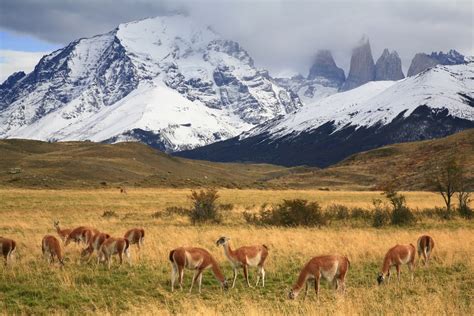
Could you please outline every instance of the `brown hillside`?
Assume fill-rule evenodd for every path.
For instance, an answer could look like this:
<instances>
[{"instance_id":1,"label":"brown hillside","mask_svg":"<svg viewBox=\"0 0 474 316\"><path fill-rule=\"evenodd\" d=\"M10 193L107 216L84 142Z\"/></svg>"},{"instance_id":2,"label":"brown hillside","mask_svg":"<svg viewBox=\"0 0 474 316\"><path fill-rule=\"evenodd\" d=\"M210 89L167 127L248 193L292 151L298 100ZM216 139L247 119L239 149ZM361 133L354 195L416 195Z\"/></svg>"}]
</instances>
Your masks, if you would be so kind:
<instances>
[{"instance_id":1,"label":"brown hillside","mask_svg":"<svg viewBox=\"0 0 474 316\"><path fill-rule=\"evenodd\" d=\"M12 187L43 187L58 188L128 186L147 187L195 187L206 186L242 188L320 188L361 190L379 189L381 184L394 177L398 177L401 189L417 190L425 188L425 174L434 165L454 153L462 158L466 165L467 175L472 186L474 186L474 130L469 130L441 139L392 145L354 155L336 165L323 169L303 167L288 168L262 164L217 163L172 157L140 143L105 144L88 142L69 142L51 143L19 139L0 140L0 186Z\"/></svg>"}]
</instances>

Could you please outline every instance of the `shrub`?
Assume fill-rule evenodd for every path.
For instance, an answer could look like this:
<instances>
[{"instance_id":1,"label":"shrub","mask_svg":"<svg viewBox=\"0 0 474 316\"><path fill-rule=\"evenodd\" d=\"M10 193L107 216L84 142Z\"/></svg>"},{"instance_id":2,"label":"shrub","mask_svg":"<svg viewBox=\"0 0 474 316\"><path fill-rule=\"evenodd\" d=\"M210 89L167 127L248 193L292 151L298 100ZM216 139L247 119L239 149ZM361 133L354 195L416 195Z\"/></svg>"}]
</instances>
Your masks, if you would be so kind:
<instances>
[{"instance_id":1,"label":"shrub","mask_svg":"<svg viewBox=\"0 0 474 316\"><path fill-rule=\"evenodd\" d=\"M247 222L257 224L263 225L286 226L290 227L301 226L319 226L327 224L327 220L322 211L320 205L316 202L309 202L306 200L297 199L293 200L285 200L280 204L273 208L262 207L258 214L251 214L248 212L244 212L244 217Z\"/></svg>"},{"instance_id":2,"label":"shrub","mask_svg":"<svg viewBox=\"0 0 474 316\"><path fill-rule=\"evenodd\" d=\"M472 209L466 204L459 207L458 210L460 216L466 219L471 219L474 217L474 213Z\"/></svg>"},{"instance_id":3,"label":"shrub","mask_svg":"<svg viewBox=\"0 0 474 316\"><path fill-rule=\"evenodd\" d=\"M326 208L325 212L328 217L340 220L345 220L350 218L351 214L350 210L347 206L339 204L332 204Z\"/></svg>"},{"instance_id":4,"label":"shrub","mask_svg":"<svg viewBox=\"0 0 474 316\"><path fill-rule=\"evenodd\" d=\"M391 224L400 226L409 225L413 224L416 220L416 219L413 213L406 205L406 201L405 196L393 190L389 190L384 192L384 194L389 200L392 205L391 220Z\"/></svg>"},{"instance_id":5,"label":"shrub","mask_svg":"<svg viewBox=\"0 0 474 316\"><path fill-rule=\"evenodd\" d=\"M372 215L370 211L363 208L357 207L351 209L351 218L356 219L371 219Z\"/></svg>"},{"instance_id":6,"label":"shrub","mask_svg":"<svg viewBox=\"0 0 474 316\"><path fill-rule=\"evenodd\" d=\"M221 222L221 218L218 207L216 201L219 197L217 190L213 189L207 189L209 190L192 191L189 197L191 199L193 206L188 214L193 224L207 222L212 222L217 223Z\"/></svg>"},{"instance_id":7,"label":"shrub","mask_svg":"<svg viewBox=\"0 0 474 316\"><path fill-rule=\"evenodd\" d=\"M467 191L464 187L458 192L458 198L459 204L458 211L461 217L463 217L467 219L472 219L474 215L474 214L473 210L469 207L469 203L471 202L471 192Z\"/></svg>"},{"instance_id":8,"label":"shrub","mask_svg":"<svg viewBox=\"0 0 474 316\"><path fill-rule=\"evenodd\" d=\"M390 222L390 212L387 206L383 204L383 202L379 199L374 199L372 203L374 207L373 218L372 226L378 228L382 227L386 225Z\"/></svg>"}]
</instances>

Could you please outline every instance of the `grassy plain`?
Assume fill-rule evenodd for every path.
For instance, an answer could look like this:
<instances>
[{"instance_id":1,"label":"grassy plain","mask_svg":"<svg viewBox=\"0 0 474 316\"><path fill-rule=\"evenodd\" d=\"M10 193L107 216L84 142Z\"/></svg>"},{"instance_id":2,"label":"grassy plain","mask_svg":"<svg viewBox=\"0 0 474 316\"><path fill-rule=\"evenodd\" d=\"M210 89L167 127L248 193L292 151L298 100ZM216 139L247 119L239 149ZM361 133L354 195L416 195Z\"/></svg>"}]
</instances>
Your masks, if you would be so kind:
<instances>
[{"instance_id":1,"label":"grassy plain","mask_svg":"<svg viewBox=\"0 0 474 316\"><path fill-rule=\"evenodd\" d=\"M170 206L189 206L188 189L132 189L125 195L113 190L40 190L0 189L0 235L16 239L19 245L14 264L8 268L0 267L0 313L43 314L123 313L168 314L184 313L203 315L226 313L251 315L301 313L348 314L453 314L464 315L473 314L474 284L474 227L471 221L457 219L447 222L434 219L424 220L409 228L387 228L379 229L342 222L323 228L270 228L249 226L241 219L244 209L257 210L262 203L277 203L286 198L301 198L318 201L324 206L336 203L354 207L369 207L373 198L380 198L380 192L325 191L311 190L220 190L220 203L232 203L235 209L225 213L223 225L192 226L187 218L179 216L152 216ZM168 253L172 248L183 245L201 246L210 250L221 264L227 277L231 277L231 270L221 248L215 246L216 239L222 235L231 237L234 246L263 243L269 246L270 254L267 264L267 287L250 289L244 287L243 276L239 275L236 288L223 293L209 270L204 274L203 294L181 292L171 293L169 284L170 272ZM59 219L64 228L88 224L120 237L128 228L140 226L146 229L145 247L140 255L132 249L133 266L115 266L109 272L102 266L77 264L80 247L72 244L66 248L66 265L64 269L46 264L41 258L40 241L45 234L55 234L52 225L53 219ZM287 301L286 296L302 265L314 255L338 253L349 256L351 265L347 279L347 292L345 296L336 293L325 284L322 289L319 302L312 291L306 300ZM395 282L379 288L375 279L387 249L397 243L414 243L423 232L431 234L437 243L432 264L428 269L417 264L414 284L410 284L406 266L403 270L400 286ZM407 202L413 208L442 206L442 200L436 195L425 192L406 192ZM185 289L189 288L192 272L185 273ZM102 217L103 211L114 211L118 216Z\"/></svg>"}]
</instances>

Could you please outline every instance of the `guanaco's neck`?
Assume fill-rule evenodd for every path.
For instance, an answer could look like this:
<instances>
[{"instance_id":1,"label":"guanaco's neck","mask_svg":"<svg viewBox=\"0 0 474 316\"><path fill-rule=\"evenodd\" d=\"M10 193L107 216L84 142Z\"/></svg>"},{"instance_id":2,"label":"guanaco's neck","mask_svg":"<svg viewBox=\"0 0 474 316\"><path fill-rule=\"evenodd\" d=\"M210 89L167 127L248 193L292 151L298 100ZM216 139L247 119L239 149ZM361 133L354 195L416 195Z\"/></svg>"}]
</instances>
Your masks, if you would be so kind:
<instances>
[{"instance_id":1,"label":"guanaco's neck","mask_svg":"<svg viewBox=\"0 0 474 316\"><path fill-rule=\"evenodd\" d=\"M306 281L307 281L309 272L306 267L300 272L300 273L296 283L293 287L293 291L295 292L299 292L303 287L304 286Z\"/></svg>"},{"instance_id":2,"label":"guanaco's neck","mask_svg":"<svg viewBox=\"0 0 474 316\"><path fill-rule=\"evenodd\" d=\"M382 270L382 272L384 275L388 274L392 262L390 257L388 254L384 259Z\"/></svg>"},{"instance_id":3,"label":"guanaco's neck","mask_svg":"<svg viewBox=\"0 0 474 316\"><path fill-rule=\"evenodd\" d=\"M224 282L225 278L217 262L212 258L211 261L212 266L211 267L212 271L218 281L219 280L221 283Z\"/></svg>"},{"instance_id":4,"label":"guanaco's neck","mask_svg":"<svg viewBox=\"0 0 474 316\"><path fill-rule=\"evenodd\" d=\"M59 225L55 225L55 227L58 233L62 232L61 231Z\"/></svg>"},{"instance_id":5,"label":"guanaco's neck","mask_svg":"<svg viewBox=\"0 0 474 316\"><path fill-rule=\"evenodd\" d=\"M235 255L233 250L231 249L229 241L228 243L227 241L224 245L224 250L227 257L231 258L235 258Z\"/></svg>"}]
</instances>

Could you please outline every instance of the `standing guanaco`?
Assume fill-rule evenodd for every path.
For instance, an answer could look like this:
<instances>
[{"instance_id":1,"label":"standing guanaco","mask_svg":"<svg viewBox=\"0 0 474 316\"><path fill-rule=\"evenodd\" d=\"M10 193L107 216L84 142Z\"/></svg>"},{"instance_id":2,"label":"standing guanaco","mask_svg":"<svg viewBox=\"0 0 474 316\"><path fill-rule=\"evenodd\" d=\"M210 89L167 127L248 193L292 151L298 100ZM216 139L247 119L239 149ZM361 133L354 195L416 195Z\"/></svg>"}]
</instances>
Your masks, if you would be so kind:
<instances>
[{"instance_id":1,"label":"standing guanaco","mask_svg":"<svg viewBox=\"0 0 474 316\"><path fill-rule=\"evenodd\" d=\"M140 228L134 228L129 230L125 233L124 238L128 239L130 243L130 245L136 244L139 250L143 245L145 233L144 229Z\"/></svg>"},{"instance_id":2,"label":"standing guanaco","mask_svg":"<svg viewBox=\"0 0 474 316\"><path fill-rule=\"evenodd\" d=\"M224 290L228 290L228 284L217 262L211 254L206 250L201 248L187 247L180 247L171 251L169 255L169 259L172 263L171 290L173 292L176 279L179 278L179 285L182 290L182 288L184 269L195 270L194 274L189 292L191 293L196 280L198 280L199 292L201 294L202 274L205 269L210 268L216 278L221 284Z\"/></svg>"},{"instance_id":3,"label":"standing guanaco","mask_svg":"<svg viewBox=\"0 0 474 316\"><path fill-rule=\"evenodd\" d=\"M71 233L72 229L61 229L59 225L59 221L54 221L54 228L56 229L57 233L62 241L64 243L69 235Z\"/></svg>"},{"instance_id":4,"label":"standing guanaco","mask_svg":"<svg viewBox=\"0 0 474 316\"><path fill-rule=\"evenodd\" d=\"M95 250L97 254L97 257L99 257L99 250L102 245L106 239L110 238L110 235L105 233L98 233L100 234L96 234L89 240L88 247L82 250L81 255L81 259L86 259L86 262L89 262L92 255Z\"/></svg>"},{"instance_id":5,"label":"standing guanaco","mask_svg":"<svg viewBox=\"0 0 474 316\"><path fill-rule=\"evenodd\" d=\"M234 274L232 288L234 288L239 267L243 268L244 276L248 286L251 287L248 276L248 267L257 267L258 271L256 285L257 287L261 276L262 280L262 286L265 287L265 275L264 264L268 254L268 247L264 245L247 246L241 247L233 251L230 246L230 238L226 237L220 237L216 242L216 246L222 245L226 256L232 265Z\"/></svg>"},{"instance_id":6,"label":"standing guanaco","mask_svg":"<svg viewBox=\"0 0 474 316\"><path fill-rule=\"evenodd\" d=\"M16 249L16 243L14 240L2 237L0 237L0 254L4 257L5 263L4 261L5 266L7 266L9 261L10 261L13 254Z\"/></svg>"},{"instance_id":7,"label":"standing guanaco","mask_svg":"<svg viewBox=\"0 0 474 316\"><path fill-rule=\"evenodd\" d=\"M99 249L98 262L99 263L104 260L110 270L111 264L111 257L116 254L119 258L119 263L122 264L123 262L123 256L125 255L129 264L131 265L131 261L130 257L129 246L130 245L128 240L124 238L118 238L110 237L103 242Z\"/></svg>"},{"instance_id":8,"label":"standing guanaco","mask_svg":"<svg viewBox=\"0 0 474 316\"><path fill-rule=\"evenodd\" d=\"M60 264L64 266L64 260L59 240L55 237L51 235L46 235L42 240L42 252L43 256L50 264L54 263L54 258L57 257Z\"/></svg>"},{"instance_id":9,"label":"standing guanaco","mask_svg":"<svg viewBox=\"0 0 474 316\"><path fill-rule=\"evenodd\" d=\"M384 282L386 277L390 280L390 268L395 265L396 268L398 281L400 281L401 265L407 264L409 269L411 273L411 278L413 281L414 275L415 249L414 245L411 244L407 245L397 245L389 249L385 256L383 263L382 270L377 277L377 281L379 285Z\"/></svg>"},{"instance_id":10,"label":"standing guanaco","mask_svg":"<svg viewBox=\"0 0 474 316\"><path fill-rule=\"evenodd\" d=\"M295 299L298 295L303 287L305 285L305 298L307 297L309 281L314 279L315 285L315 290L318 297L319 295L319 287L321 278L333 283L336 290L340 287L344 293L345 291L345 280L350 264L348 258L344 256L334 255L327 255L321 256L314 257L304 265L295 284L293 286L288 295L289 299Z\"/></svg>"},{"instance_id":11,"label":"standing guanaco","mask_svg":"<svg viewBox=\"0 0 474 316\"><path fill-rule=\"evenodd\" d=\"M423 257L425 266L426 265L428 265L432 251L435 245L434 241L432 237L428 235L421 235L417 241L417 249L420 260L422 255Z\"/></svg>"}]
</instances>

